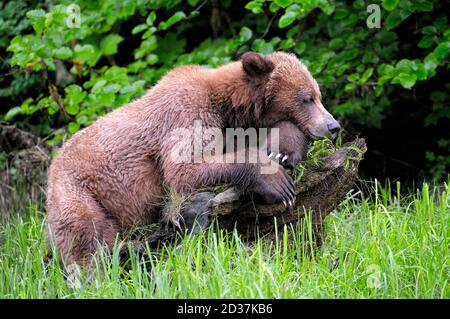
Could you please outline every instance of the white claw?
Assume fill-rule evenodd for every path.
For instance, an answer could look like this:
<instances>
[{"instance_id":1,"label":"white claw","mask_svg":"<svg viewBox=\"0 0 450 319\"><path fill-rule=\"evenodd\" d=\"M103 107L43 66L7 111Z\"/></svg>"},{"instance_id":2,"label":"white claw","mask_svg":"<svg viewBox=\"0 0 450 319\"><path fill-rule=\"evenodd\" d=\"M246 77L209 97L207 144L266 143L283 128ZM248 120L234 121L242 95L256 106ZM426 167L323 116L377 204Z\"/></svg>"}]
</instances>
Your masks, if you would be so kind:
<instances>
[{"instance_id":1,"label":"white claw","mask_svg":"<svg viewBox=\"0 0 450 319\"><path fill-rule=\"evenodd\" d=\"M293 204L291 200L289 200L289 205L291 208Z\"/></svg>"},{"instance_id":2,"label":"white claw","mask_svg":"<svg viewBox=\"0 0 450 319\"><path fill-rule=\"evenodd\" d=\"M272 151L268 156L269 160L274 154Z\"/></svg>"},{"instance_id":3,"label":"white claw","mask_svg":"<svg viewBox=\"0 0 450 319\"><path fill-rule=\"evenodd\" d=\"M275 159L279 159L282 155L281 153L278 153L275 158Z\"/></svg>"},{"instance_id":4,"label":"white claw","mask_svg":"<svg viewBox=\"0 0 450 319\"><path fill-rule=\"evenodd\" d=\"M283 163L284 162L288 159L288 155L285 155L282 160L281 162Z\"/></svg>"},{"instance_id":5,"label":"white claw","mask_svg":"<svg viewBox=\"0 0 450 319\"><path fill-rule=\"evenodd\" d=\"M283 202L283 203L286 208L287 206L287 205L284 199Z\"/></svg>"}]
</instances>

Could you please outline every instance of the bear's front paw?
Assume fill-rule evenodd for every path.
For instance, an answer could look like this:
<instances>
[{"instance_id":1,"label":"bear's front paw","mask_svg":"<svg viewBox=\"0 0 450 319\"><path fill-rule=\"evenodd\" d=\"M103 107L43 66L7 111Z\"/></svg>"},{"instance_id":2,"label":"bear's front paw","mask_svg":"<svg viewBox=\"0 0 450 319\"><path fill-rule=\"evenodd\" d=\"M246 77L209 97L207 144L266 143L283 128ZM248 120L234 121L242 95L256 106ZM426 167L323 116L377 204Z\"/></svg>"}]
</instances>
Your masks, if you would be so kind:
<instances>
[{"instance_id":1,"label":"bear's front paw","mask_svg":"<svg viewBox=\"0 0 450 319\"><path fill-rule=\"evenodd\" d=\"M273 204L283 202L286 207L288 206L292 207L295 201L295 185L293 180L281 165L275 174L263 174L258 176L255 182L255 184L252 190L259 197L267 204Z\"/></svg>"},{"instance_id":2,"label":"bear's front paw","mask_svg":"<svg viewBox=\"0 0 450 319\"><path fill-rule=\"evenodd\" d=\"M269 159L276 161L278 164L282 165L285 169L292 170L300 160L301 156L300 152L292 152L286 153L280 152L276 154L276 153L272 152L268 152L268 155Z\"/></svg>"}]
</instances>

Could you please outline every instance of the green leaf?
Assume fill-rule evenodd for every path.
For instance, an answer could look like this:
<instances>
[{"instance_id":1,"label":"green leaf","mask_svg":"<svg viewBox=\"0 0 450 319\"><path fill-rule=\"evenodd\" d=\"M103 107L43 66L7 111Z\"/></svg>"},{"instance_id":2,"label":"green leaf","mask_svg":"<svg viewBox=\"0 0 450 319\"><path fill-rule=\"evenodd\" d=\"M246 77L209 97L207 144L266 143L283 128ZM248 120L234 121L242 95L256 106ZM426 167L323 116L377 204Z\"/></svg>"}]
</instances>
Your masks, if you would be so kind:
<instances>
[{"instance_id":1,"label":"green leaf","mask_svg":"<svg viewBox=\"0 0 450 319\"><path fill-rule=\"evenodd\" d=\"M294 39L290 38L281 41L279 47L283 50L289 50L294 47L296 43Z\"/></svg>"},{"instance_id":2,"label":"green leaf","mask_svg":"<svg viewBox=\"0 0 450 319\"><path fill-rule=\"evenodd\" d=\"M303 53L306 48L306 43L302 41L303 42L297 42L297 44L294 49L295 52L299 55Z\"/></svg>"},{"instance_id":3,"label":"green leaf","mask_svg":"<svg viewBox=\"0 0 450 319\"><path fill-rule=\"evenodd\" d=\"M252 45L252 50L264 54L268 54L273 52L274 50L273 44L265 42L263 39L258 39L254 41Z\"/></svg>"},{"instance_id":4,"label":"green leaf","mask_svg":"<svg viewBox=\"0 0 450 319\"><path fill-rule=\"evenodd\" d=\"M349 15L347 18L346 17L343 21L342 19L342 23L344 26L348 26L354 24L358 21L358 16L354 14Z\"/></svg>"},{"instance_id":5,"label":"green leaf","mask_svg":"<svg viewBox=\"0 0 450 319\"><path fill-rule=\"evenodd\" d=\"M437 28L433 26L427 26L422 29L422 33L428 35L432 35L437 33Z\"/></svg>"},{"instance_id":6,"label":"green leaf","mask_svg":"<svg viewBox=\"0 0 450 319\"><path fill-rule=\"evenodd\" d=\"M149 26L152 26L154 23L156 19L156 15L155 11L152 11L149 15L146 20L146 24Z\"/></svg>"},{"instance_id":7,"label":"green leaf","mask_svg":"<svg viewBox=\"0 0 450 319\"><path fill-rule=\"evenodd\" d=\"M358 0L354 1L352 5L353 7L354 8L358 10L362 10L366 8L366 5L364 0Z\"/></svg>"},{"instance_id":8,"label":"green leaf","mask_svg":"<svg viewBox=\"0 0 450 319\"><path fill-rule=\"evenodd\" d=\"M377 84L381 86L382 85L386 83L387 81L391 80L392 77L389 75L385 75L380 77L379 76L377 83Z\"/></svg>"},{"instance_id":9,"label":"green leaf","mask_svg":"<svg viewBox=\"0 0 450 319\"><path fill-rule=\"evenodd\" d=\"M53 56L60 59L67 59L71 58L73 53L71 49L67 47L60 47L62 48L57 48L53 50Z\"/></svg>"},{"instance_id":10,"label":"green leaf","mask_svg":"<svg viewBox=\"0 0 450 319\"><path fill-rule=\"evenodd\" d=\"M246 4L245 8L252 11L254 14L258 14L263 12L263 11L262 7L263 3L262 1L254 0L255 1L250 1L250 2ZM277 3L273 2L271 3L277 5L275 4Z\"/></svg>"},{"instance_id":11,"label":"green leaf","mask_svg":"<svg viewBox=\"0 0 450 319\"><path fill-rule=\"evenodd\" d=\"M17 106L12 108L6 113L4 117L5 121L9 121L14 117L19 114L21 114L21 107Z\"/></svg>"},{"instance_id":12,"label":"green leaf","mask_svg":"<svg viewBox=\"0 0 450 319\"><path fill-rule=\"evenodd\" d=\"M415 67L413 61L406 59L402 59L396 64L396 68L399 72L404 73L409 73L413 71Z\"/></svg>"},{"instance_id":13,"label":"green leaf","mask_svg":"<svg viewBox=\"0 0 450 319\"><path fill-rule=\"evenodd\" d=\"M328 45L330 49L335 50L339 49L343 47L345 43L343 39L341 38L336 38L332 40L331 40Z\"/></svg>"},{"instance_id":14,"label":"green leaf","mask_svg":"<svg viewBox=\"0 0 450 319\"><path fill-rule=\"evenodd\" d=\"M450 53L450 41L446 41L439 44L434 50L432 54L433 54L433 58L439 61L440 60L444 61L445 60L449 57Z\"/></svg>"},{"instance_id":15,"label":"green leaf","mask_svg":"<svg viewBox=\"0 0 450 319\"><path fill-rule=\"evenodd\" d=\"M188 0L189 5L193 7L194 7L202 0Z\"/></svg>"},{"instance_id":16,"label":"green leaf","mask_svg":"<svg viewBox=\"0 0 450 319\"><path fill-rule=\"evenodd\" d=\"M69 103L65 106L65 108L66 112L71 115L75 115L79 113L79 106L77 104Z\"/></svg>"},{"instance_id":17,"label":"green leaf","mask_svg":"<svg viewBox=\"0 0 450 319\"><path fill-rule=\"evenodd\" d=\"M353 82L357 81L360 77L358 73L354 73L350 74L347 78L348 81Z\"/></svg>"},{"instance_id":18,"label":"green leaf","mask_svg":"<svg viewBox=\"0 0 450 319\"><path fill-rule=\"evenodd\" d=\"M360 51L358 49L354 48L352 49L350 49L343 52L343 54L341 54L342 59L346 61L355 59L359 54Z\"/></svg>"},{"instance_id":19,"label":"green leaf","mask_svg":"<svg viewBox=\"0 0 450 319\"><path fill-rule=\"evenodd\" d=\"M106 85L107 81L103 79L100 79L100 80L96 82L94 86L92 87L91 91L94 93L99 93L101 92L103 87Z\"/></svg>"},{"instance_id":20,"label":"green leaf","mask_svg":"<svg viewBox=\"0 0 450 319\"><path fill-rule=\"evenodd\" d=\"M167 29L178 22L186 18L186 14L180 10L173 15L166 21L159 24L159 29L161 30L165 30Z\"/></svg>"},{"instance_id":21,"label":"green leaf","mask_svg":"<svg viewBox=\"0 0 450 319\"><path fill-rule=\"evenodd\" d=\"M405 19L410 15L410 13L406 11L402 11L396 10L390 13L386 19L386 26L387 30L390 30L395 28L396 27Z\"/></svg>"},{"instance_id":22,"label":"green leaf","mask_svg":"<svg viewBox=\"0 0 450 319\"><path fill-rule=\"evenodd\" d=\"M378 70L379 75L393 75L395 73L395 69L392 65L386 64L382 64L377 67L377 72Z\"/></svg>"},{"instance_id":23,"label":"green leaf","mask_svg":"<svg viewBox=\"0 0 450 319\"><path fill-rule=\"evenodd\" d=\"M28 98L22 103L20 107L21 111L21 114L32 114L33 112L32 107L30 107L31 102L33 102L33 100L30 96L30 98Z\"/></svg>"},{"instance_id":24,"label":"green leaf","mask_svg":"<svg viewBox=\"0 0 450 319\"><path fill-rule=\"evenodd\" d=\"M148 54L146 58L146 62L151 65L152 65L158 62L158 55L154 54Z\"/></svg>"},{"instance_id":25,"label":"green leaf","mask_svg":"<svg viewBox=\"0 0 450 319\"><path fill-rule=\"evenodd\" d=\"M75 115L79 113L79 105L81 102L85 97L87 93L79 86L74 84L71 85L65 88L66 95L65 100L65 108L66 112L70 115Z\"/></svg>"},{"instance_id":26,"label":"green leaf","mask_svg":"<svg viewBox=\"0 0 450 319\"><path fill-rule=\"evenodd\" d=\"M252 30L245 26L241 28L239 35L239 41L242 43L244 43L250 40L253 34Z\"/></svg>"},{"instance_id":27,"label":"green leaf","mask_svg":"<svg viewBox=\"0 0 450 319\"><path fill-rule=\"evenodd\" d=\"M114 104L115 98L115 94L111 92L112 93L104 93L96 95L96 101L99 105L106 106L113 106Z\"/></svg>"},{"instance_id":28,"label":"green leaf","mask_svg":"<svg viewBox=\"0 0 450 319\"><path fill-rule=\"evenodd\" d=\"M344 9L339 9L334 12L334 16L333 16L335 20L340 20L348 16L349 12L348 10Z\"/></svg>"},{"instance_id":29,"label":"green leaf","mask_svg":"<svg viewBox=\"0 0 450 319\"><path fill-rule=\"evenodd\" d=\"M438 64L438 61L434 58L433 53L431 53L427 55L424 60L424 67L426 71L427 71L429 75L434 75L434 71L436 68Z\"/></svg>"},{"instance_id":30,"label":"green leaf","mask_svg":"<svg viewBox=\"0 0 450 319\"><path fill-rule=\"evenodd\" d=\"M32 20L32 25L37 34L40 34L41 32L45 26L45 11L41 9L37 9L35 10L31 10L27 12L26 16L31 20Z\"/></svg>"},{"instance_id":31,"label":"green leaf","mask_svg":"<svg viewBox=\"0 0 450 319\"><path fill-rule=\"evenodd\" d=\"M334 12L334 8L330 3L329 1L319 1L319 7L325 14L329 16L330 15Z\"/></svg>"},{"instance_id":32,"label":"green leaf","mask_svg":"<svg viewBox=\"0 0 450 319\"><path fill-rule=\"evenodd\" d=\"M436 157L434 153L430 151L426 151L426 154L425 154L428 161L432 161L431 162L435 160L436 158Z\"/></svg>"},{"instance_id":33,"label":"green leaf","mask_svg":"<svg viewBox=\"0 0 450 319\"><path fill-rule=\"evenodd\" d=\"M347 83L344 88L345 89L343 90L347 92L352 91L356 89L356 84L354 83Z\"/></svg>"},{"instance_id":34,"label":"green leaf","mask_svg":"<svg viewBox=\"0 0 450 319\"><path fill-rule=\"evenodd\" d=\"M146 39L152 36L157 30L155 27L151 27L142 35L142 39Z\"/></svg>"},{"instance_id":35,"label":"green leaf","mask_svg":"<svg viewBox=\"0 0 450 319\"><path fill-rule=\"evenodd\" d=\"M411 89L415 84L417 79L416 75L411 73L401 73L395 77L392 82L393 83L400 83L403 87L407 89Z\"/></svg>"},{"instance_id":36,"label":"green leaf","mask_svg":"<svg viewBox=\"0 0 450 319\"><path fill-rule=\"evenodd\" d=\"M111 93L115 93L119 91L121 87L120 85L115 83L112 83L105 86L102 91L107 94Z\"/></svg>"},{"instance_id":37,"label":"green leaf","mask_svg":"<svg viewBox=\"0 0 450 319\"><path fill-rule=\"evenodd\" d=\"M189 19L192 18L198 17L200 15L200 11L194 10L190 12L188 16Z\"/></svg>"},{"instance_id":38,"label":"green leaf","mask_svg":"<svg viewBox=\"0 0 450 319\"><path fill-rule=\"evenodd\" d=\"M128 82L127 72L126 68L119 67L115 66L113 66L107 70L104 74L103 79L104 79L109 82L121 83L125 83Z\"/></svg>"},{"instance_id":39,"label":"green leaf","mask_svg":"<svg viewBox=\"0 0 450 319\"><path fill-rule=\"evenodd\" d=\"M133 35L141 32L144 30L145 30L149 27L145 24L141 24L137 25L137 26L133 28L132 33Z\"/></svg>"},{"instance_id":40,"label":"green leaf","mask_svg":"<svg viewBox=\"0 0 450 319\"><path fill-rule=\"evenodd\" d=\"M290 5L293 1L294 0L274 0L274 1L279 7L284 8L285 8Z\"/></svg>"},{"instance_id":41,"label":"green leaf","mask_svg":"<svg viewBox=\"0 0 450 319\"><path fill-rule=\"evenodd\" d=\"M31 10L26 13L26 17L30 19L33 19L43 17L45 16L45 11L42 9L34 9L36 10Z\"/></svg>"},{"instance_id":42,"label":"green leaf","mask_svg":"<svg viewBox=\"0 0 450 319\"><path fill-rule=\"evenodd\" d=\"M57 103L53 100L51 100L47 108L47 111L49 115L52 115L57 113L59 109L59 107Z\"/></svg>"},{"instance_id":43,"label":"green leaf","mask_svg":"<svg viewBox=\"0 0 450 319\"><path fill-rule=\"evenodd\" d=\"M360 79L359 82L360 84L364 84L369 79L373 73L374 69L372 68L368 68L363 74Z\"/></svg>"},{"instance_id":44,"label":"green leaf","mask_svg":"<svg viewBox=\"0 0 450 319\"><path fill-rule=\"evenodd\" d=\"M415 73L417 77L418 80L423 80L427 79L427 72L423 63L418 63L417 65L417 69Z\"/></svg>"},{"instance_id":45,"label":"green leaf","mask_svg":"<svg viewBox=\"0 0 450 319\"><path fill-rule=\"evenodd\" d=\"M68 125L68 129L69 133L73 134L74 133L78 131L80 127L80 124L76 122L70 122Z\"/></svg>"},{"instance_id":46,"label":"green leaf","mask_svg":"<svg viewBox=\"0 0 450 319\"><path fill-rule=\"evenodd\" d=\"M429 48L433 45L434 41L434 36L424 36L420 41L418 44L418 47L421 48Z\"/></svg>"},{"instance_id":47,"label":"green leaf","mask_svg":"<svg viewBox=\"0 0 450 319\"><path fill-rule=\"evenodd\" d=\"M133 85L127 84L129 85L127 85L122 88L121 87L120 94L123 94L134 93L136 89L135 88Z\"/></svg>"},{"instance_id":48,"label":"green leaf","mask_svg":"<svg viewBox=\"0 0 450 319\"><path fill-rule=\"evenodd\" d=\"M279 26L280 28L284 28L292 24L296 19L299 15L299 13L292 11L286 11L284 15L280 18L279 22Z\"/></svg>"},{"instance_id":49,"label":"green leaf","mask_svg":"<svg viewBox=\"0 0 450 319\"><path fill-rule=\"evenodd\" d=\"M433 9L433 4L431 1L415 0L412 6L412 9L415 11L431 12Z\"/></svg>"},{"instance_id":50,"label":"green leaf","mask_svg":"<svg viewBox=\"0 0 450 319\"><path fill-rule=\"evenodd\" d=\"M269 11L272 13L276 13L280 8L280 6L279 6L274 2L272 1L269 6ZM262 10L261 11L262 13Z\"/></svg>"},{"instance_id":51,"label":"green leaf","mask_svg":"<svg viewBox=\"0 0 450 319\"><path fill-rule=\"evenodd\" d=\"M112 55L117 53L118 45L120 43L125 39L121 36L117 34L110 34L105 37L102 40L100 44L101 51L102 51L104 55Z\"/></svg>"},{"instance_id":52,"label":"green leaf","mask_svg":"<svg viewBox=\"0 0 450 319\"><path fill-rule=\"evenodd\" d=\"M82 63L88 62L94 59L96 55L94 47L90 44L82 45L77 44L74 48L74 55L73 53L74 58L78 60Z\"/></svg>"},{"instance_id":53,"label":"green leaf","mask_svg":"<svg viewBox=\"0 0 450 319\"><path fill-rule=\"evenodd\" d=\"M389 31L399 25L402 21L399 11L395 11L391 13L390 13L387 18L386 21L386 26Z\"/></svg>"},{"instance_id":54,"label":"green leaf","mask_svg":"<svg viewBox=\"0 0 450 319\"><path fill-rule=\"evenodd\" d=\"M383 0L382 4L383 8L389 11L391 11L395 9L398 5L399 0Z\"/></svg>"},{"instance_id":55,"label":"green leaf","mask_svg":"<svg viewBox=\"0 0 450 319\"><path fill-rule=\"evenodd\" d=\"M433 22L433 26L442 32L445 30L446 30L448 20L446 16L444 16L437 19Z\"/></svg>"}]
</instances>

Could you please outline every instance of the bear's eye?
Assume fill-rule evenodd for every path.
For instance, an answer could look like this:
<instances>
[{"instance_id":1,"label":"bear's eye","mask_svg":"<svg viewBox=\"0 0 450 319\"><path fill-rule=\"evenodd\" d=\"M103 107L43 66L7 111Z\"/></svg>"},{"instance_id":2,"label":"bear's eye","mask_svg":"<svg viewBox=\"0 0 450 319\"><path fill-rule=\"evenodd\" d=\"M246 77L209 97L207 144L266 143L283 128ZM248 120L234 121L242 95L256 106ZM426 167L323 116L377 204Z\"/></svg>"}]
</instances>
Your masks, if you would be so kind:
<instances>
[{"instance_id":1,"label":"bear's eye","mask_svg":"<svg viewBox=\"0 0 450 319\"><path fill-rule=\"evenodd\" d=\"M313 98L305 98L304 100L303 98L303 103L306 104L312 104L314 102Z\"/></svg>"}]
</instances>

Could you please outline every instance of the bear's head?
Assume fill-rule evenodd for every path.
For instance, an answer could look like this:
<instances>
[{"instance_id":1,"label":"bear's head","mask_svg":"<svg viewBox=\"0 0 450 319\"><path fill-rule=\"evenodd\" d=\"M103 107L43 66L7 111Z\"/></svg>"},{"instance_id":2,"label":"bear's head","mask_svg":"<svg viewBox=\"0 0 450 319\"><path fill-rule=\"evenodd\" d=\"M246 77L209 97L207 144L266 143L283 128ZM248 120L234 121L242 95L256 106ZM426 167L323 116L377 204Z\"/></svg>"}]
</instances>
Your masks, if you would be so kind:
<instances>
[{"instance_id":1,"label":"bear's head","mask_svg":"<svg viewBox=\"0 0 450 319\"><path fill-rule=\"evenodd\" d=\"M280 121L289 121L298 126L301 131L311 139L319 139L325 137L334 138L340 129L340 125L325 108L321 101L321 93L318 84L304 65L292 54L277 52L264 57L254 52L247 52L242 57L242 64L247 81L251 87L252 94L259 95L259 103L256 116L260 118L261 124L268 128Z\"/></svg>"}]
</instances>

